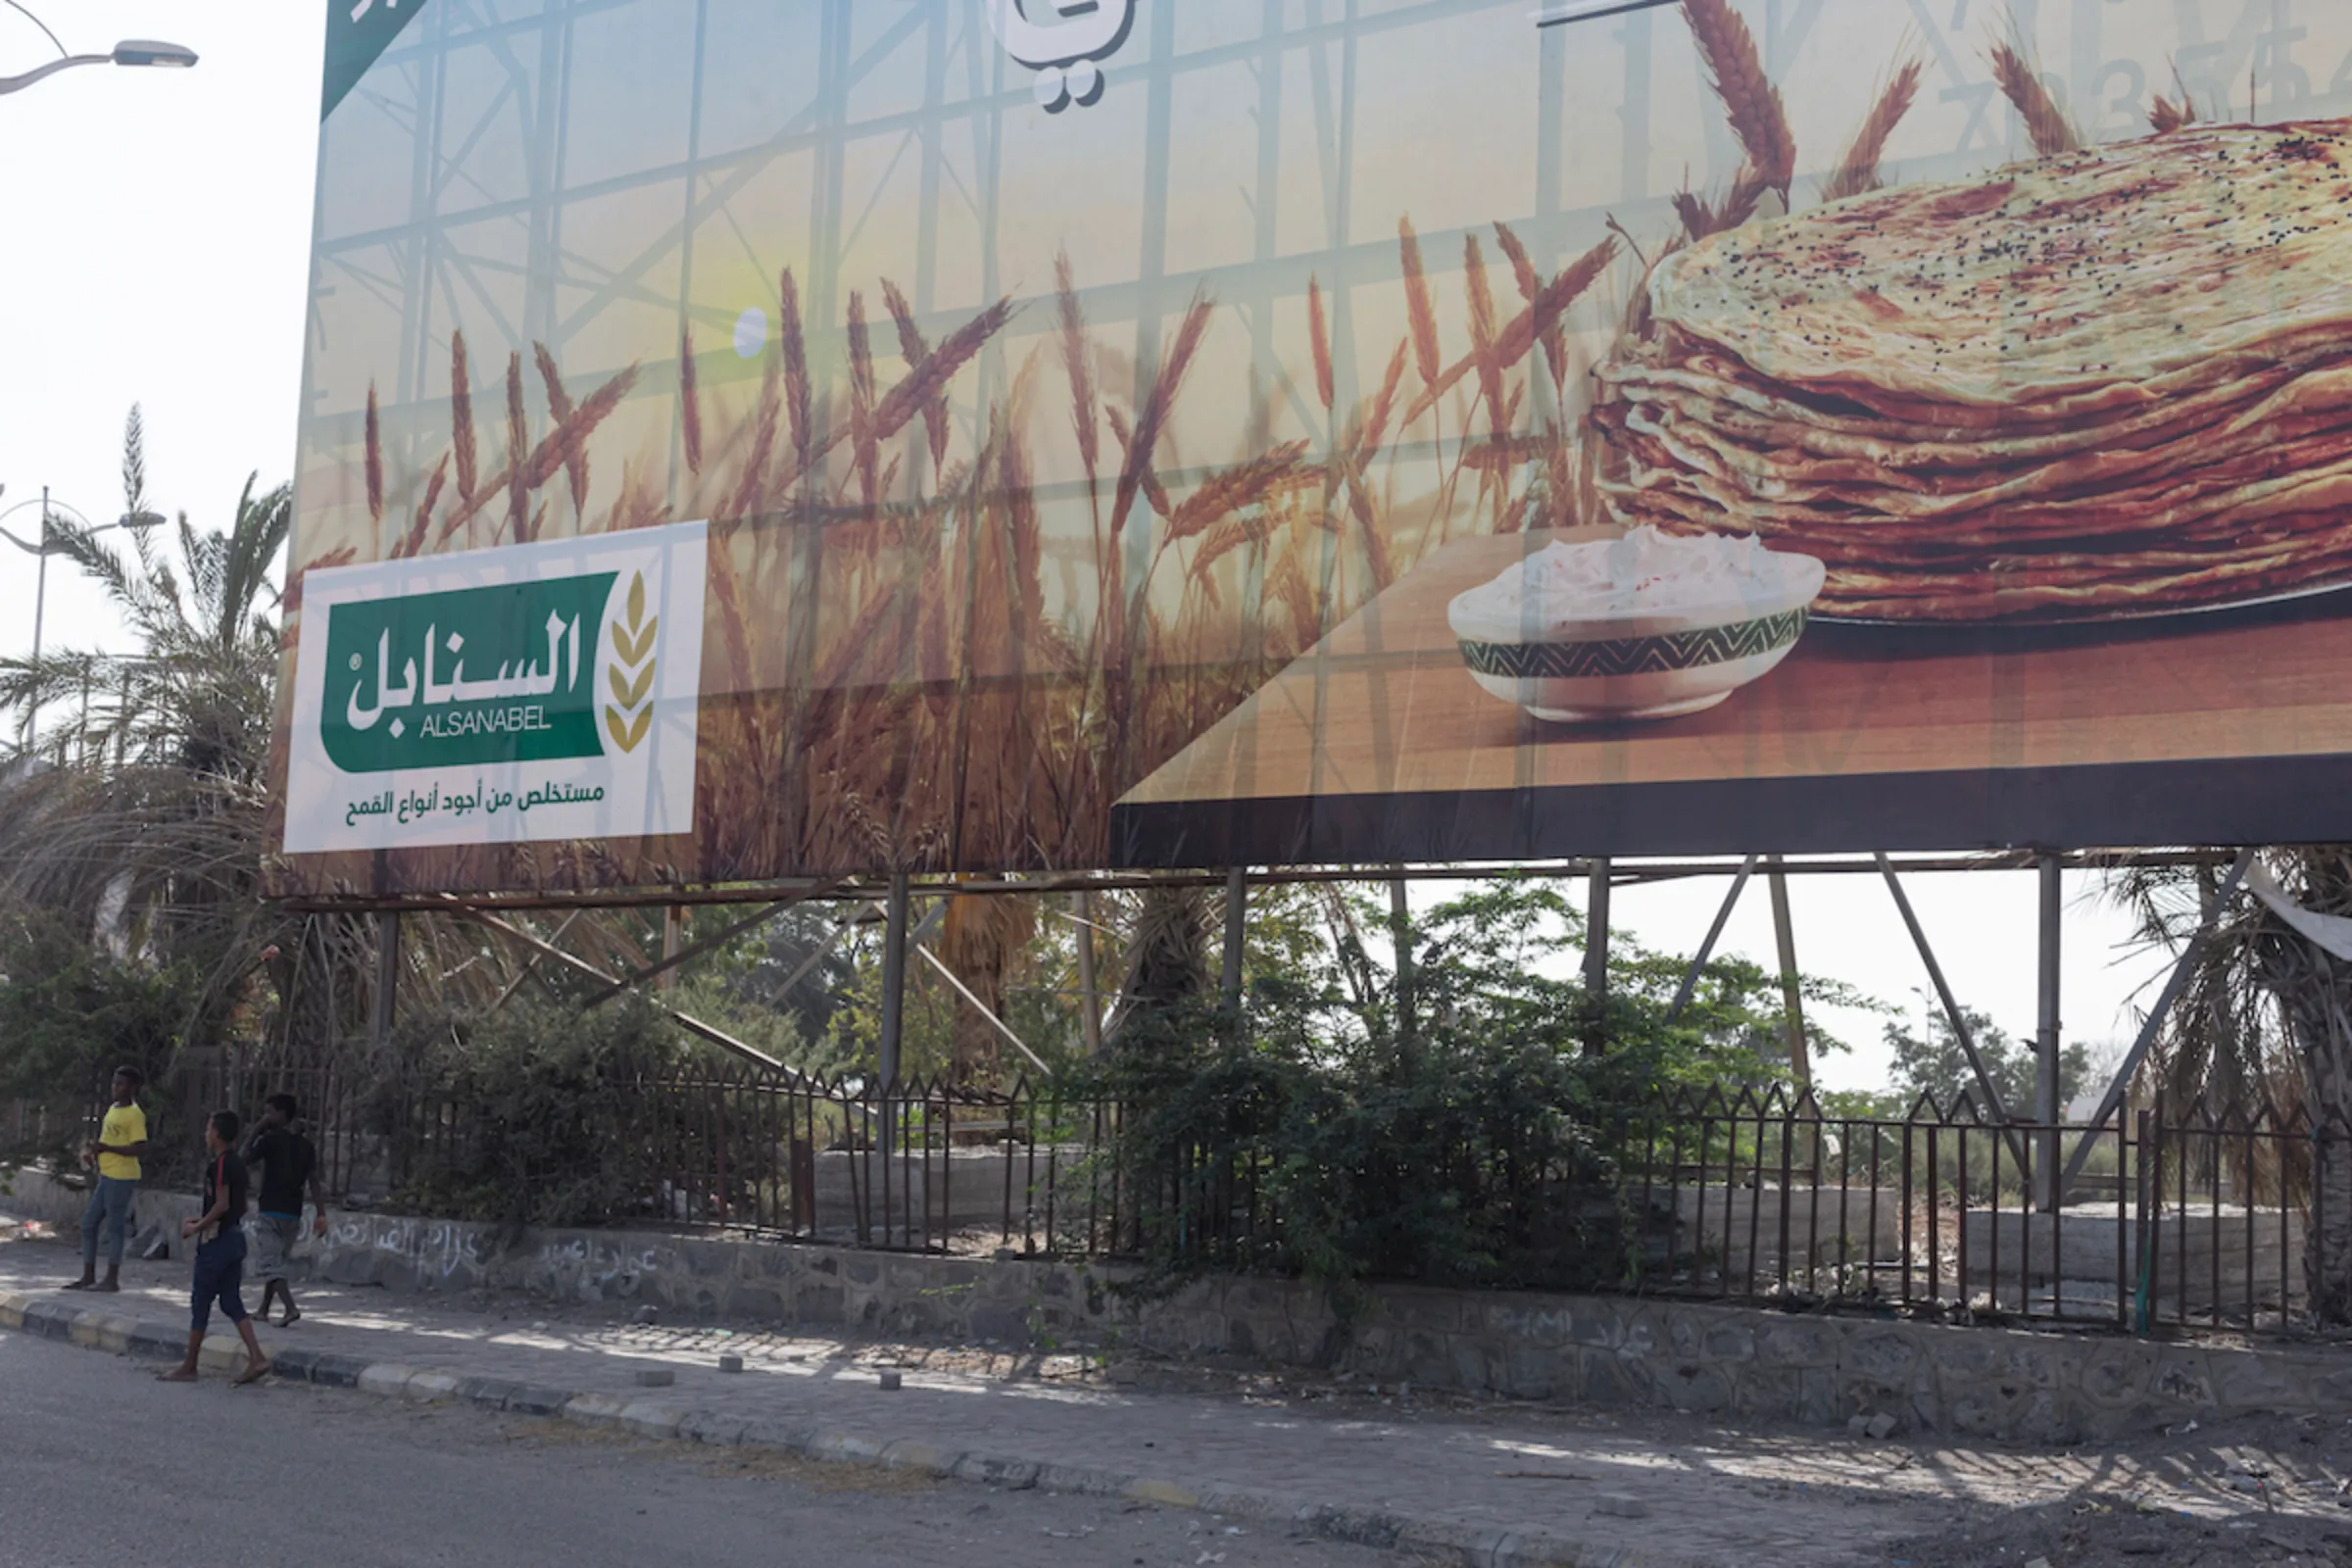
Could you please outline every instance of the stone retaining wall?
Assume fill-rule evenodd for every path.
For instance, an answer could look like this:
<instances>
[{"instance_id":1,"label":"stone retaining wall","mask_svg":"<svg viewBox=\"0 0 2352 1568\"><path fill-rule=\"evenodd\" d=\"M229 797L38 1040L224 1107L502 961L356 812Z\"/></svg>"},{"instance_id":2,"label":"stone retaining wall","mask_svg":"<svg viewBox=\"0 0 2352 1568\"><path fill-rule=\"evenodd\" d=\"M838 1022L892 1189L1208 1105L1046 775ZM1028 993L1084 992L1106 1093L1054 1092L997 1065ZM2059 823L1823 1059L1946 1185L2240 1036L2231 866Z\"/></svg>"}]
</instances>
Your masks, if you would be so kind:
<instances>
[{"instance_id":1,"label":"stone retaining wall","mask_svg":"<svg viewBox=\"0 0 2352 1568\"><path fill-rule=\"evenodd\" d=\"M2075 1444L2235 1414L2306 1412L2352 1418L2352 1350L2287 1346L2251 1349L2141 1341L2106 1334L2010 1331L1609 1297L1377 1287L1351 1336L1344 1334L1318 1290L1294 1282L1241 1278L1204 1279L1161 1299L1141 1302L1116 1292L1117 1269L1018 1259L963 1259L655 1232L526 1231L442 1220L344 1213L312 1257L313 1277L411 1291L521 1291L556 1299L654 1302L670 1322L744 1318L860 1333L1060 1348L1135 1348L1185 1359L1231 1357L1297 1367L1345 1368L1375 1380L1512 1397L1841 1424L1857 1415L1888 1414L1904 1429ZM14 1209L63 1225L78 1216L77 1194L21 1175ZM142 1194L141 1224L150 1232L193 1207L188 1199Z\"/></svg>"}]
</instances>

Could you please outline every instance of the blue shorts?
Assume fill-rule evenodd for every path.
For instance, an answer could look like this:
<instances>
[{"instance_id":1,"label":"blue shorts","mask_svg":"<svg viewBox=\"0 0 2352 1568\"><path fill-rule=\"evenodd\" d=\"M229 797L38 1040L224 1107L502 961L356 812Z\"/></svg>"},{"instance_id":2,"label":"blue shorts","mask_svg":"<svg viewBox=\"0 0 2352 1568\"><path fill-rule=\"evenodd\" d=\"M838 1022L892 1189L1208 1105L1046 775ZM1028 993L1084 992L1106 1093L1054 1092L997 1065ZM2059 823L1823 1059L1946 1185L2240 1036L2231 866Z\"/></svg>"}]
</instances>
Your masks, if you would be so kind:
<instances>
[{"instance_id":1,"label":"blue shorts","mask_svg":"<svg viewBox=\"0 0 2352 1568\"><path fill-rule=\"evenodd\" d=\"M231 1323L242 1323L249 1314L240 1296L247 1242L242 1230L231 1226L217 1237L200 1245L195 1255L191 1310L191 1332L201 1334L206 1330L216 1300Z\"/></svg>"}]
</instances>

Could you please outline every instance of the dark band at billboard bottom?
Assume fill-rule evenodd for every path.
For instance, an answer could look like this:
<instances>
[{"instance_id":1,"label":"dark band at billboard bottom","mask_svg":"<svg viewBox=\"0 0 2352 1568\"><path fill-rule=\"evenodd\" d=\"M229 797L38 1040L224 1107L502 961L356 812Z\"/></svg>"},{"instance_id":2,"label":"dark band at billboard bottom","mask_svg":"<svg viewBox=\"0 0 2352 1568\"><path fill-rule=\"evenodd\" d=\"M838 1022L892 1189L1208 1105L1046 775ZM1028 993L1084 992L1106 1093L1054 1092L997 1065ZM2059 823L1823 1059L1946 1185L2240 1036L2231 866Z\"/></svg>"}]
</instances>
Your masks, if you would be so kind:
<instances>
[{"instance_id":1,"label":"dark band at billboard bottom","mask_svg":"<svg viewBox=\"0 0 2352 1568\"><path fill-rule=\"evenodd\" d=\"M2352 757L2291 757L2205 761L1484 791L1447 795L1358 795L1121 805L1112 813L1112 864L1133 869L1296 863L1413 863L1523 860L1597 856L1959 851L2028 848L2310 843L2352 839Z\"/></svg>"}]
</instances>

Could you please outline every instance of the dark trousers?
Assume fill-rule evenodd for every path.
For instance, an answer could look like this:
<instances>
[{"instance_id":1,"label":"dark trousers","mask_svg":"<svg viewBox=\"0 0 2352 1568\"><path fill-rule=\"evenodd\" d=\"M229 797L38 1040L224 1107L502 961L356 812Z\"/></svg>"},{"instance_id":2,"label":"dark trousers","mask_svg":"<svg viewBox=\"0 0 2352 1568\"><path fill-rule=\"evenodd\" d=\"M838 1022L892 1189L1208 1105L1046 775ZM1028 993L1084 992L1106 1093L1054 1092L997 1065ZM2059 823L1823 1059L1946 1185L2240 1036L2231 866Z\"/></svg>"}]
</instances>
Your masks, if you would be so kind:
<instances>
[{"instance_id":1,"label":"dark trousers","mask_svg":"<svg viewBox=\"0 0 2352 1568\"><path fill-rule=\"evenodd\" d=\"M215 1238L201 1245L195 1255L191 1310L191 1331L200 1334L206 1330L216 1300L232 1324L241 1323L249 1314L241 1298L242 1272L248 1245L242 1229L231 1226Z\"/></svg>"}]
</instances>

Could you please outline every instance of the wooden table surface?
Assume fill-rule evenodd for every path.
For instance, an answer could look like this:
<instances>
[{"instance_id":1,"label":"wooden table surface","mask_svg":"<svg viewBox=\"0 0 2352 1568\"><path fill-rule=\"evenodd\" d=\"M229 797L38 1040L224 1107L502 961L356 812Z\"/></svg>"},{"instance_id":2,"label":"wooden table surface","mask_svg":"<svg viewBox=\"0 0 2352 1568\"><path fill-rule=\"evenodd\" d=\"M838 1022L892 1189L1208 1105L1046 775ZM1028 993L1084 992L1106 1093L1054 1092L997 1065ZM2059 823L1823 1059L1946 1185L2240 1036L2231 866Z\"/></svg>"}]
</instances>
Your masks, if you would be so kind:
<instances>
[{"instance_id":1,"label":"wooden table surface","mask_svg":"<svg viewBox=\"0 0 2352 1568\"><path fill-rule=\"evenodd\" d=\"M1661 721L1577 726L1538 721L1479 687L1468 674L1446 618L1447 601L1550 540L1535 533L1456 541L1419 565L1130 793L1121 808L1279 798L1388 797L1702 781L1841 778L2253 758L2320 758L2352 750L2352 601L2340 595L2275 610L2062 630L1876 628L1815 621L1779 668L1708 711Z\"/></svg>"}]
</instances>

